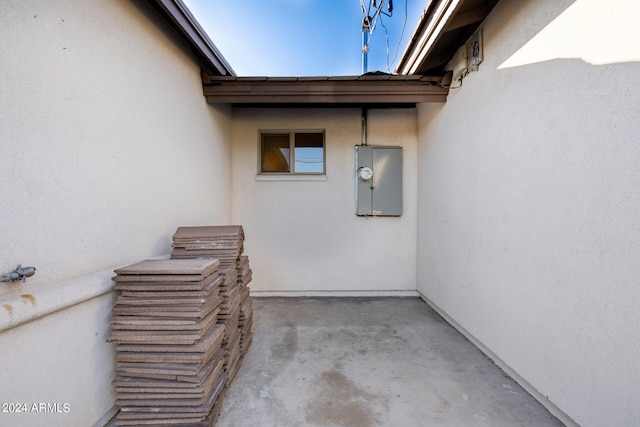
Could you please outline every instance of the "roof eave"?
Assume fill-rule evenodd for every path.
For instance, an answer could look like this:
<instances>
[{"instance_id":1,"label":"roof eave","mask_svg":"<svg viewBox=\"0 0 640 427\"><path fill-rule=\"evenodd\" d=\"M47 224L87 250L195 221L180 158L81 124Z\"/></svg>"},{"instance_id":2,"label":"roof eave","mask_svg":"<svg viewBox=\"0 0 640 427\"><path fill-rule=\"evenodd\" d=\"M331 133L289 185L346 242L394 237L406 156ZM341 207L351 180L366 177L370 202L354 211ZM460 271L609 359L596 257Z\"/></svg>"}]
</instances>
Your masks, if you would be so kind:
<instances>
[{"instance_id":1,"label":"roof eave","mask_svg":"<svg viewBox=\"0 0 640 427\"><path fill-rule=\"evenodd\" d=\"M438 79L424 78L416 76L365 75L359 76L311 77L229 77L203 76L204 93L209 103L227 103L237 105L251 105L274 106L295 105L318 106L367 106L371 105L384 106L412 105L424 102L445 102L448 92Z\"/></svg>"},{"instance_id":2,"label":"roof eave","mask_svg":"<svg viewBox=\"0 0 640 427\"><path fill-rule=\"evenodd\" d=\"M456 51L480 25L499 0L433 0L428 3L412 36L399 62L395 72L402 75L425 74L430 70L442 73L442 66L448 62Z\"/></svg>"},{"instance_id":3,"label":"roof eave","mask_svg":"<svg viewBox=\"0 0 640 427\"><path fill-rule=\"evenodd\" d=\"M235 72L211 40L195 18L186 6L181 0L148 0L168 21L189 44L193 49L194 53L203 61L203 65L210 73L223 76L236 76Z\"/></svg>"},{"instance_id":4,"label":"roof eave","mask_svg":"<svg viewBox=\"0 0 640 427\"><path fill-rule=\"evenodd\" d=\"M414 74L422 62L431 51L448 23L454 16L456 11L465 0L436 0L429 2L413 35L409 43L400 60L396 70L397 74Z\"/></svg>"}]
</instances>

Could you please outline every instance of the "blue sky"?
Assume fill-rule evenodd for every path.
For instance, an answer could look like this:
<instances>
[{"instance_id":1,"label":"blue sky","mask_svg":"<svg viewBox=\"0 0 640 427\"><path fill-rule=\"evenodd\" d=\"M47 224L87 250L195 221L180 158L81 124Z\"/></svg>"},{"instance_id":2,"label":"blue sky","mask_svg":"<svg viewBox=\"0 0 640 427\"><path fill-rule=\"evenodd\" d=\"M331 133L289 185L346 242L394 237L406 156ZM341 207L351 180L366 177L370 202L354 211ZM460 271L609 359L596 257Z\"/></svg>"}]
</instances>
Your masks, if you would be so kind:
<instances>
[{"instance_id":1,"label":"blue sky","mask_svg":"<svg viewBox=\"0 0 640 427\"><path fill-rule=\"evenodd\" d=\"M359 0L226 0L183 0L239 76L304 76L359 75L362 70L362 35L361 31L363 15ZM407 20L396 60L389 68L393 72L428 0L394 0L392 17L382 16L382 22L387 27L389 35L389 63L393 59L407 11ZM387 71L387 45L383 26L379 21L370 39L370 50L368 56L368 71ZM387 10L387 0L385 1L383 10Z\"/></svg>"}]
</instances>

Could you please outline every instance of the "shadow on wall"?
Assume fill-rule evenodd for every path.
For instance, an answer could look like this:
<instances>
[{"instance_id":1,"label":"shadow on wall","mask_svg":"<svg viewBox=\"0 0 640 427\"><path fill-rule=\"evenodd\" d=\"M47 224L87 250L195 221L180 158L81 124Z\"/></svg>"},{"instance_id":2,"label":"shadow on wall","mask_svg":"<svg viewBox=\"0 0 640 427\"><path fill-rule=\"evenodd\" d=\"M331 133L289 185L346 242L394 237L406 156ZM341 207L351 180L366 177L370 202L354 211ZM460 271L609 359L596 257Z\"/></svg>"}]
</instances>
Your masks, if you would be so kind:
<instances>
[{"instance_id":1,"label":"shadow on wall","mask_svg":"<svg viewBox=\"0 0 640 427\"><path fill-rule=\"evenodd\" d=\"M519 40L527 40L502 62L497 69L510 68L558 59L579 59L591 65L600 65L640 61L640 34L637 30L636 0L620 0L611 5L605 4L598 0L559 0L555 2L548 2L544 11L545 19L532 19L531 22L539 22L538 26L526 29L519 28L511 33L515 33ZM529 13L530 2L521 4L518 13Z\"/></svg>"}]
</instances>

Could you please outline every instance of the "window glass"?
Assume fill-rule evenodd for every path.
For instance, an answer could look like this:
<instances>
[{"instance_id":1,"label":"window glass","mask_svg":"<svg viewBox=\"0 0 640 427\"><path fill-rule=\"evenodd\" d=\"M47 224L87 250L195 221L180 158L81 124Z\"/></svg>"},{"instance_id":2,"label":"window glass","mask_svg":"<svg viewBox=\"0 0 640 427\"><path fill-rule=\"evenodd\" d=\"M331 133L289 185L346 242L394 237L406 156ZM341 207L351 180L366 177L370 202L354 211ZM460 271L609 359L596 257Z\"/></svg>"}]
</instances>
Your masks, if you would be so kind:
<instances>
[{"instance_id":1,"label":"window glass","mask_svg":"<svg viewBox=\"0 0 640 427\"><path fill-rule=\"evenodd\" d=\"M295 133L294 158L294 169L296 173L324 173L324 139L322 133Z\"/></svg>"},{"instance_id":2,"label":"window glass","mask_svg":"<svg viewBox=\"0 0 640 427\"><path fill-rule=\"evenodd\" d=\"M289 134L263 134L261 144L261 160L261 172L290 172L290 151Z\"/></svg>"},{"instance_id":3,"label":"window glass","mask_svg":"<svg viewBox=\"0 0 640 427\"><path fill-rule=\"evenodd\" d=\"M324 131L284 131L278 130L261 134L260 145L260 173L299 174L325 174L325 168Z\"/></svg>"}]
</instances>

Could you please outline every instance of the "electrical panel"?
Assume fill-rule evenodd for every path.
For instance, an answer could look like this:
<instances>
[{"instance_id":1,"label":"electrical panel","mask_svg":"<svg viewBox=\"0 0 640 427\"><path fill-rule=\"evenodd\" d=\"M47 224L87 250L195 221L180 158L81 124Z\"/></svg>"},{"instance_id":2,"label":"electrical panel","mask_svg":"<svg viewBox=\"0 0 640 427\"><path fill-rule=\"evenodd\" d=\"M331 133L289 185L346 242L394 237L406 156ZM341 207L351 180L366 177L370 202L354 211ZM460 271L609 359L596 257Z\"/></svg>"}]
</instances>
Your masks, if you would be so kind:
<instances>
[{"instance_id":1,"label":"electrical panel","mask_svg":"<svg viewBox=\"0 0 640 427\"><path fill-rule=\"evenodd\" d=\"M402 156L402 147L396 146L374 146L363 145L355 147L356 172L356 215L363 216L402 216L402 177L403 173Z\"/></svg>"}]
</instances>

